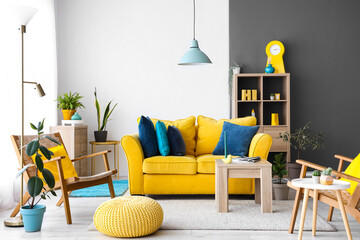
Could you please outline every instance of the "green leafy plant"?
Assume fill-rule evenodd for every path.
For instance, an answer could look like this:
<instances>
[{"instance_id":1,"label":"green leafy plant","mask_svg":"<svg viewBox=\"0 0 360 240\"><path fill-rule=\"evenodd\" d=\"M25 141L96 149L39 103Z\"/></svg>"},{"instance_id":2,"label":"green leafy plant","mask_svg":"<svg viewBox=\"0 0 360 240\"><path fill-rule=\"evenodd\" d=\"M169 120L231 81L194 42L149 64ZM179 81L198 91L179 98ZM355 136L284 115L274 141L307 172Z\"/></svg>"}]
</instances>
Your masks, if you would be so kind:
<instances>
[{"instance_id":1,"label":"green leafy plant","mask_svg":"<svg viewBox=\"0 0 360 240\"><path fill-rule=\"evenodd\" d=\"M279 153L274 156L274 162L272 168L272 175L274 176L278 176L278 183L282 183L282 180L283 176L287 174L288 172L286 169L286 162L285 158L284 153Z\"/></svg>"},{"instance_id":2,"label":"green leafy plant","mask_svg":"<svg viewBox=\"0 0 360 240\"><path fill-rule=\"evenodd\" d=\"M320 171L316 170L314 170L312 174L312 176L320 176Z\"/></svg>"},{"instance_id":3,"label":"green leafy plant","mask_svg":"<svg viewBox=\"0 0 360 240\"><path fill-rule=\"evenodd\" d=\"M58 109L69 110L75 110L78 108L85 108L83 104L80 101L81 98L83 98L83 96L80 96L78 92L73 93L70 91L69 93L65 93L59 96L58 97L56 101L58 102L58 106L57 104Z\"/></svg>"},{"instance_id":4,"label":"green leafy plant","mask_svg":"<svg viewBox=\"0 0 360 240\"><path fill-rule=\"evenodd\" d=\"M297 129L292 133L286 132L283 134L280 133L280 138L282 138L284 142L289 142L292 147L296 150L297 150L297 159L300 159L300 152L309 149L315 150L320 148L324 148L325 147L324 142L324 137L322 133L322 130L321 132L317 134L313 134L310 129L311 122L307 122L304 127Z\"/></svg>"},{"instance_id":5,"label":"green leafy plant","mask_svg":"<svg viewBox=\"0 0 360 240\"><path fill-rule=\"evenodd\" d=\"M332 170L334 170L330 167L328 167L328 168L323 170L321 173L321 175L331 176Z\"/></svg>"},{"instance_id":6,"label":"green leafy plant","mask_svg":"<svg viewBox=\"0 0 360 240\"><path fill-rule=\"evenodd\" d=\"M43 156L49 161L54 154L44 146L41 144L41 140L45 138L50 140L59 145L61 145L59 142L49 136L45 135L41 136L44 125L44 120L38 123L37 128L34 124L30 123L31 128L37 131L37 135L38 137L34 139L26 145L26 154L30 157L36 154L35 159L35 170L36 175L30 178L27 183L27 190L31 197L28 201L29 206L32 209L38 204L41 199L46 199L46 197L50 198L49 191L53 196L57 196L53 189L55 185L55 179L51 171L44 167ZM34 164L28 164L18 173L17 177L21 175L27 168ZM48 191L44 186L43 181L45 181L48 186ZM35 198L40 195L41 198L35 203ZM42 173L43 179L38 176L38 171Z\"/></svg>"},{"instance_id":7,"label":"green leafy plant","mask_svg":"<svg viewBox=\"0 0 360 240\"><path fill-rule=\"evenodd\" d=\"M107 121L108 121L110 116L117 105L117 102L111 109L111 105L112 101L111 101L108 103L104 113L103 118L102 125L101 122L101 116L100 105L98 101L97 96L96 87L94 92L95 100L95 104L97 112L97 119L98 127L98 131L105 131L106 129Z\"/></svg>"},{"instance_id":8,"label":"green leafy plant","mask_svg":"<svg viewBox=\"0 0 360 240\"><path fill-rule=\"evenodd\" d=\"M270 96L275 96L275 94L273 93L271 93Z\"/></svg>"}]
</instances>

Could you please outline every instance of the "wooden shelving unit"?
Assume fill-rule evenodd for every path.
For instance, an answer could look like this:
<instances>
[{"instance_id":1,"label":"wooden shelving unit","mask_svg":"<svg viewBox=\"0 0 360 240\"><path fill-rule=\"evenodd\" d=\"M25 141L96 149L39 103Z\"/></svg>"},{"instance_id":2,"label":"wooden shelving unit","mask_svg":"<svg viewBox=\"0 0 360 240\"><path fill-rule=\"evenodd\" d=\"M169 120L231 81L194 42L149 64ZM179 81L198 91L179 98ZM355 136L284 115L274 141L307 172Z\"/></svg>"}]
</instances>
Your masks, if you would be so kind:
<instances>
[{"instance_id":1,"label":"wooden shelving unit","mask_svg":"<svg viewBox=\"0 0 360 240\"><path fill-rule=\"evenodd\" d=\"M273 143L270 153L284 152L286 154L286 158L289 163L290 159L290 145L279 138L279 134L289 130L290 133L290 73L278 74L253 73L235 74L233 80L232 105L232 117L235 118L247 116L251 116L251 110L254 109L257 120L257 125L260 127L258 132L270 134L273 138ZM245 101L241 100L241 89L257 89L257 100L251 100ZM271 126L271 113L278 113L279 117L279 125L275 126ZM280 93L280 100L270 100L270 93Z\"/></svg>"}]
</instances>

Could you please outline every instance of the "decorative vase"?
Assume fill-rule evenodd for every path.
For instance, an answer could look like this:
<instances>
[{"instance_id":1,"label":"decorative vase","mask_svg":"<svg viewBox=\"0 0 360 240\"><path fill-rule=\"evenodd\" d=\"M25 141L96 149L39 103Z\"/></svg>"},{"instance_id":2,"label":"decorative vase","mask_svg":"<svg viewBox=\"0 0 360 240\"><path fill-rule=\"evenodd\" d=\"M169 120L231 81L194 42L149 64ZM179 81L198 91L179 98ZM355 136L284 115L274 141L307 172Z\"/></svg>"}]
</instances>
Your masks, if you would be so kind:
<instances>
[{"instance_id":1,"label":"decorative vase","mask_svg":"<svg viewBox=\"0 0 360 240\"><path fill-rule=\"evenodd\" d=\"M312 176L313 182L315 184L320 184L320 176Z\"/></svg>"},{"instance_id":2,"label":"decorative vase","mask_svg":"<svg viewBox=\"0 0 360 240\"><path fill-rule=\"evenodd\" d=\"M301 169L301 165L297 163L293 163L289 162L288 164L287 162L288 171L288 175L290 179L292 179L299 178L300 176Z\"/></svg>"},{"instance_id":3,"label":"decorative vase","mask_svg":"<svg viewBox=\"0 0 360 240\"><path fill-rule=\"evenodd\" d=\"M271 125L275 126L279 125L279 120L278 113L272 113L271 116Z\"/></svg>"},{"instance_id":4,"label":"decorative vase","mask_svg":"<svg viewBox=\"0 0 360 240\"><path fill-rule=\"evenodd\" d=\"M20 210L20 212L23 218L24 227L26 232L33 232L40 231L41 229L44 214L46 210L46 206L44 205L37 205L32 209L30 209L30 206L22 206Z\"/></svg>"},{"instance_id":5,"label":"decorative vase","mask_svg":"<svg viewBox=\"0 0 360 240\"><path fill-rule=\"evenodd\" d=\"M64 120L71 120L71 117L75 114L76 110L69 110L63 109L62 111Z\"/></svg>"},{"instance_id":6,"label":"decorative vase","mask_svg":"<svg viewBox=\"0 0 360 240\"><path fill-rule=\"evenodd\" d=\"M321 175L320 179L320 183L323 185L332 185L333 183L333 177L328 175Z\"/></svg>"},{"instance_id":7,"label":"decorative vase","mask_svg":"<svg viewBox=\"0 0 360 240\"><path fill-rule=\"evenodd\" d=\"M97 142L106 142L107 140L107 131L94 131L94 135L96 143Z\"/></svg>"},{"instance_id":8,"label":"decorative vase","mask_svg":"<svg viewBox=\"0 0 360 240\"><path fill-rule=\"evenodd\" d=\"M274 183L272 184L274 193L274 199L277 200L288 200L289 191L289 187L284 183Z\"/></svg>"},{"instance_id":9,"label":"decorative vase","mask_svg":"<svg viewBox=\"0 0 360 240\"><path fill-rule=\"evenodd\" d=\"M265 69L265 73L274 73L275 72L275 68L271 66L273 65L272 64L268 64L268 65Z\"/></svg>"},{"instance_id":10,"label":"decorative vase","mask_svg":"<svg viewBox=\"0 0 360 240\"><path fill-rule=\"evenodd\" d=\"M71 118L71 120L82 120L82 118L76 111L75 113Z\"/></svg>"},{"instance_id":11,"label":"decorative vase","mask_svg":"<svg viewBox=\"0 0 360 240\"><path fill-rule=\"evenodd\" d=\"M271 95L270 96L270 100L275 100L275 96Z\"/></svg>"}]
</instances>

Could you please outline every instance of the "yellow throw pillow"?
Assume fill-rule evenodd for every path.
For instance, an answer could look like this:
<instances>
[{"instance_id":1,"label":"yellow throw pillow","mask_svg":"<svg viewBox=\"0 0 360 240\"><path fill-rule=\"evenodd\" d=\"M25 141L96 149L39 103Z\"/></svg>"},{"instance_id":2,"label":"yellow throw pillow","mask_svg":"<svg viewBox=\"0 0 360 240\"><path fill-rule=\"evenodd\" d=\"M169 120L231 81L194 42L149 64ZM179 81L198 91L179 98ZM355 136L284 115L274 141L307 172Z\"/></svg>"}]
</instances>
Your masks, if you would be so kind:
<instances>
[{"instance_id":1,"label":"yellow throw pillow","mask_svg":"<svg viewBox=\"0 0 360 240\"><path fill-rule=\"evenodd\" d=\"M360 178L360 152L357 157L353 160L344 172L344 173L357 178ZM352 195L358 183L354 181L350 180L348 180L343 178L340 180L343 180L349 182L350 182L351 185L349 189L346 190Z\"/></svg>"},{"instance_id":2,"label":"yellow throw pillow","mask_svg":"<svg viewBox=\"0 0 360 240\"><path fill-rule=\"evenodd\" d=\"M232 119L225 119L217 120L199 115L197 120L198 126L197 138L196 153L197 156L205 154L212 154L220 138L224 121L239 125L246 126L256 126L256 117L247 117Z\"/></svg>"},{"instance_id":3,"label":"yellow throw pillow","mask_svg":"<svg viewBox=\"0 0 360 240\"><path fill-rule=\"evenodd\" d=\"M54 153L54 157L53 155L52 158L63 156L65 157L65 158L61 160L64 176L65 180L66 179L73 177L78 177L77 173L63 145L59 145L55 147L49 148L48 149ZM51 171L54 176L55 180L55 182L59 181L60 179L58 172L57 164L56 162L46 163L47 161L46 159L44 162L44 168L45 168ZM38 172L40 178L43 178L42 173ZM35 153L32 157L32 158L35 163L35 155L36 157ZM43 161L46 157L42 157Z\"/></svg>"},{"instance_id":4,"label":"yellow throw pillow","mask_svg":"<svg viewBox=\"0 0 360 240\"><path fill-rule=\"evenodd\" d=\"M196 142L195 141L195 136L196 132L195 125L196 118L194 116L190 116L190 117L173 121L167 120L162 120L151 118L152 121L155 127L157 121L162 121L165 125L167 129L169 125L177 127L180 131L184 140L186 148L186 154L189 155L194 155L195 151ZM138 124L140 119L141 118L138 118Z\"/></svg>"}]
</instances>

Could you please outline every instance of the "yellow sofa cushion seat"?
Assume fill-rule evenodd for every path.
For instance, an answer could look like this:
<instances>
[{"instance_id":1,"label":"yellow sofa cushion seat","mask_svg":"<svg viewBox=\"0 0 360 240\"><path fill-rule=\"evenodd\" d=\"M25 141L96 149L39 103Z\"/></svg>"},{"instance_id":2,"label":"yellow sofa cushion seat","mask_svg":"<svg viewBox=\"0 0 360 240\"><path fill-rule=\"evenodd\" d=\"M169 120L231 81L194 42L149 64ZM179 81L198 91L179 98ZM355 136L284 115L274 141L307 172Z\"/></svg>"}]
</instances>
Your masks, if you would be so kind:
<instances>
[{"instance_id":1,"label":"yellow sofa cushion seat","mask_svg":"<svg viewBox=\"0 0 360 240\"><path fill-rule=\"evenodd\" d=\"M187 155L185 156L156 156L144 159L143 164L143 172L147 174L196 174L197 168L197 163L195 157L191 155Z\"/></svg>"},{"instance_id":2,"label":"yellow sofa cushion seat","mask_svg":"<svg viewBox=\"0 0 360 240\"><path fill-rule=\"evenodd\" d=\"M197 171L198 173L215 174L215 159L220 159L224 158L224 155L218 155L206 154L197 157L198 168Z\"/></svg>"},{"instance_id":3,"label":"yellow sofa cushion seat","mask_svg":"<svg viewBox=\"0 0 360 240\"><path fill-rule=\"evenodd\" d=\"M256 126L256 117L247 117L232 119L225 119L217 120L199 115L197 119L198 123L197 139L196 148L196 157L205 154L211 154L214 150L219 140L222 130L224 121L239 125L248 126Z\"/></svg>"}]
</instances>

